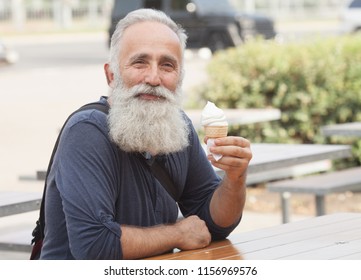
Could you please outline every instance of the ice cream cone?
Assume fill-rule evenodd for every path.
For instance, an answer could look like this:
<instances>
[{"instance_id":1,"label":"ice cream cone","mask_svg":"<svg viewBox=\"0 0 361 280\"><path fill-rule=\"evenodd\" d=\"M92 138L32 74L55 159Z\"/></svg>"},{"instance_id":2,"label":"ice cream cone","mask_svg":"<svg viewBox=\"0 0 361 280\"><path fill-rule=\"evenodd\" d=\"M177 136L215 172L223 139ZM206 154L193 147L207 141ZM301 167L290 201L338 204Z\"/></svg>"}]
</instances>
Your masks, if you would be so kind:
<instances>
[{"instance_id":1,"label":"ice cream cone","mask_svg":"<svg viewBox=\"0 0 361 280\"><path fill-rule=\"evenodd\" d=\"M205 134L208 138L215 138L226 137L228 132L228 126L204 126Z\"/></svg>"}]
</instances>

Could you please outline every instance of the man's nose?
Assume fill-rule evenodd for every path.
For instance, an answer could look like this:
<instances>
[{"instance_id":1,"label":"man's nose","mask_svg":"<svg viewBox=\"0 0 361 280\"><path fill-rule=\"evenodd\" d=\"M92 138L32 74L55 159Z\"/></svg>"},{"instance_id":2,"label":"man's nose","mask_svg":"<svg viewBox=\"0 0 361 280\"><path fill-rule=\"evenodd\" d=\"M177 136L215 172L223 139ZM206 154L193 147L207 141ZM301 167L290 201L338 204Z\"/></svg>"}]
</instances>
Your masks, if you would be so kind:
<instances>
[{"instance_id":1,"label":"man's nose","mask_svg":"<svg viewBox=\"0 0 361 280\"><path fill-rule=\"evenodd\" d=\"M158 67L154 66L153 66L148 69L148 70L145 77L145 83L150 85L153 86L160 86L161 84L161 79L159 74L159 70Z\"/></svg>"}]
</instances>

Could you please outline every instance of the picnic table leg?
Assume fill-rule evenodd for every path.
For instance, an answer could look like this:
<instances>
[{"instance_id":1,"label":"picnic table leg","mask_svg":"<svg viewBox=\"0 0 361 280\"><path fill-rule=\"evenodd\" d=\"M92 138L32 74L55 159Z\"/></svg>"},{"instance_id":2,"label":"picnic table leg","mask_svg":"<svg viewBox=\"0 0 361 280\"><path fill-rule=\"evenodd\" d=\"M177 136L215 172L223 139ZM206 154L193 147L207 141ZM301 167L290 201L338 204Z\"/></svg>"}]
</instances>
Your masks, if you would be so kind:
<instances>
[{"instance_id":1,"label":"picnic table leg","mask_svg":"<svg viewBox=\"0 0 361 280\"><path fill-rule=\"evenodd\" d=\"M324 215L325 213L325 196L323 195L317 195L315 196L316 208L316 215L319 216Z\"/></svg>"},{"instance_id":2,"label":"picnic table leg","mask_svg":"<svg viewBox=\"0 0 361 280\"><path fill-rule=\"evenodd\" d=\"M281 198L282 216L282 223L288 223L289 221L290 210L290 206L289 199L291 195L289 192L285 192L281 193Z\"/></svg>"}]
</instances>

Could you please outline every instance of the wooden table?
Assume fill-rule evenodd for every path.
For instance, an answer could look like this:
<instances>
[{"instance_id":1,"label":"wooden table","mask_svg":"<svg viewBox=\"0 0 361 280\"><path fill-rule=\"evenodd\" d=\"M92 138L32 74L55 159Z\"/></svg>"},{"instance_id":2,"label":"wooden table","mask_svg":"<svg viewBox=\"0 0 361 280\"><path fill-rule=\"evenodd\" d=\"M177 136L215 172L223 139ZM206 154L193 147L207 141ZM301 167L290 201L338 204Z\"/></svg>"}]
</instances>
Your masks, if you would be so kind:
<instances>
[{"instance_id":1,"label":"wooden table","mask_svg":"<svg viewBox=\"0 0 361 280\"><path fill-rule=\"evenodd\" d=\"M326 136L350 136L361 137L361 122L353 122L349 123L346 123L330 125L322 127L321 130L322 134Z\"/></svg>"},{"instance_id":2,"label":"wooden table","mask_svg":"<svg viewBox=\"0 0 361 280\"><path fill-rule=\"evenodd\" d=\"M170 253L154 257L147 259L160 260L239 260L243 259L250 260L266 260L283 259L306 260L321 260L336 259L361 260L361 213L337 213L304 220L300 221L238 234L231 235L228 239L211 243L211 245L203 249Z\"/></svg>"},{"instance_id":3,"label":"wooden table","mask_svg":"<svg viewBox=\"0 0 361 280\"><path fill-rule=\"evenodd\" d=\"M0 217L8 216L31 211L37 210L40 208L42 193L40 192L0 192Z\"/></svg>"},{"instance_id":4,"label":"wooden table","mask_svg":"<svg viewBox=\"0 0 361 280\"><path fill-rule=\"evenodd\" d=\"M225 109L223 110L226 116L229 125L243 125L261 122L279 120L281 116L281 112L279 109L269 108L263 109ZM185 110L187 116L191 119L194 126L197 129L201 128L201 116L202 110Z\"/></svg>"}]
</instances>

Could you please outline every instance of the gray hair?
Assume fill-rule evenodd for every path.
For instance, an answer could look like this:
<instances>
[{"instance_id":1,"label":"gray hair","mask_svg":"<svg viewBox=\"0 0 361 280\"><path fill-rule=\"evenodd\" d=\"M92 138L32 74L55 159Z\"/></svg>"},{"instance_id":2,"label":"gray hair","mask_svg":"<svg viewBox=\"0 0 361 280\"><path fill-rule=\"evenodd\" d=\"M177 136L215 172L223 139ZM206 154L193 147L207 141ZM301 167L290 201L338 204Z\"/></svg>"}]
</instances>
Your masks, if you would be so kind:
<instances>
[{"instance_id":1,"label":"gray hair","mask_svg":"<svg viewBox=\"0 0 361 280\"><path fill-rule=\"evenodd\" d=\"M179 38L183 54L186 47L187 36L184 29L180 26L175 23L172 19L163 12L158 10L150 9L139 9L129 13L128 15L119 21L113 34L111 38L109 60L110 68L114 74L119 72L119 55L121 48L121 40L125 30L132 25L137 23L149 21L162 23L167 26L172 30L173 30L178 37Z\"/></svg>"}]
</instances>

